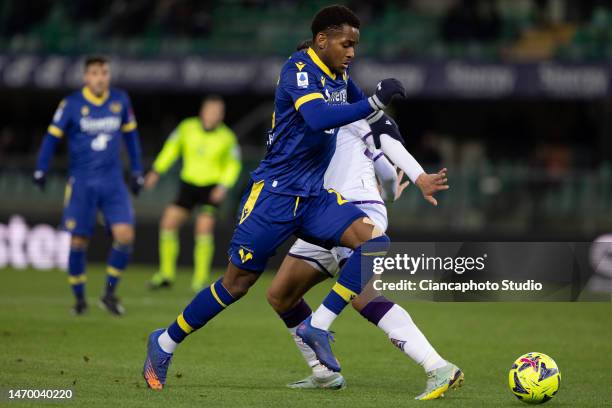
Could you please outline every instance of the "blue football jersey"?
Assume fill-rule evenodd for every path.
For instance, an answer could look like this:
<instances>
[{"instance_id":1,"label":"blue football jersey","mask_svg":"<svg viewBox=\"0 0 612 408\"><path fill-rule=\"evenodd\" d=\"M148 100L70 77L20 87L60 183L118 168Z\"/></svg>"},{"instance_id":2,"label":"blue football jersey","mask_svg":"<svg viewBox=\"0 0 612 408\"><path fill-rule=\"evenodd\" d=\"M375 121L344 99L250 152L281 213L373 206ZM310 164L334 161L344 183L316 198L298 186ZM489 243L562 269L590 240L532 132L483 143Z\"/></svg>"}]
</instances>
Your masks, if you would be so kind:
<instances>
[{"instance_id":1,"label":"blue football jersey","mask_svg":"<svg viewBox=\"0 0 612 408\"><path fill-rule=\"evenodd\" d=\"M318 131L313 130L307 125L299 111L300 106L315 99L322 98L330 104L346 104L350 102L347 93L347 84L350 80L347 74L339 75L332 72L319 58L311 48L306 51L299 51L293 54L282 67L275 95L275 103L271 129L269 133L267 151L258 168L251 173L251 178L256 182L264 180L264 189L275 193L300 196L315 196L319 194L323 185L323 176L335 151L337 128Z\"/></svg>"},{"instance_id":2,"label":"blue football jersey","mask_svg":"<svg viewBox=\"0 0 612 408\"><path fill-rule=\"evenodd\" d=\"M79 178L86 178L90 180L107 180L111 177L116 176L122 177L122 167L120 151L123 133L136 129L136 123L128 95L122 90L111 88L105 95L98 97L85 88L71 94L61 102L54 115L52 122L47 131L54 136L67 138L70 166L70 175Z\"/></svg>"}]
</instances>

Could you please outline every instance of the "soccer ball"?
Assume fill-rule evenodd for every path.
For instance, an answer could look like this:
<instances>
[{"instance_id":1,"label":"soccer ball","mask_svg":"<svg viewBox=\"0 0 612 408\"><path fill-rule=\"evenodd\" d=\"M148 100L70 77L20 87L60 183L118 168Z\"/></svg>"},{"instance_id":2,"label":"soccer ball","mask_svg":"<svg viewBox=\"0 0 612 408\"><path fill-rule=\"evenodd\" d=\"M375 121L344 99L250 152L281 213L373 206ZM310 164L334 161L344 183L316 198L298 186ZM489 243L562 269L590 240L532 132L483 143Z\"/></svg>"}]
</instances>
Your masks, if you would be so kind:
<instances>
[{"instance_id":1,"label":"soccer ball","mask_svg":"<svg viewBox=\"0 0 612 408\"><path fill-rule=\"evenodd\" d=\"M548 401L558 392L561 381L561 374L554 360L550 357L542 353L535 352L531 352L519 357L513 364L509 373L509 386L514 395L523 402L534 404L544 403Z\"/></svg>"}]
</instances>

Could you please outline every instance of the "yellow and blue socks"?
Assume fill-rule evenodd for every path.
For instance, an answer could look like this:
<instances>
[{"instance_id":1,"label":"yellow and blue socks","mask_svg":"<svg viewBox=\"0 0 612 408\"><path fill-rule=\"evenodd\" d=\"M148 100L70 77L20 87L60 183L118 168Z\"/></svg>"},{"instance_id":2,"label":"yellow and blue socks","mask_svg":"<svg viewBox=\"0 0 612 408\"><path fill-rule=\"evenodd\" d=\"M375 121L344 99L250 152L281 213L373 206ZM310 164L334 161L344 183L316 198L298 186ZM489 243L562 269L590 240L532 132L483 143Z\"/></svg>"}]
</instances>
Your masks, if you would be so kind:
<instances>
[{"instance_id":1,"label":"yellow and blue socks","mask_svg":"<svg viewBox=\"0 0 612 408\"><path fill-rule=\"evenodd\" d=\"M77 300L84 300L85 296L85 287L86 277L85 273L86 261L86 248L70 248L68 264L69 281L73 293Z\"/></svg>"},{"instance_id":2,"label":"yellow and blue socks","mask_svg":"<svg viewBox=\"0 0 612 408\"><path fill-rule=\"evenodd\" d=\"M361 315L367 319L386 333L392 343L415 362L423 367L426 372L429 372L446 365L448 363L437 352L415 324L406 310L382 296L381 295L367 304L361 311Z\"/></svg>"},{"instance_id":3,"label":"yellow and blue socks","mask_svg":"<svg viewBox=\"0 0 612 408\"><path fill-rule=\"evenodd\" d=\"M211 262L214 251L214 239L212 234L200 234L195 237L194 256L194 273L192 283L192 288L196 291L201 290L209 279Z\"/></svg>"},{"instance_id":4,"label":"yellow and blue socks","mask_svg":"<svg viewBox=\"0 0 612 408\"><path fill-rule=\"evenodd\" d=\"M221 278L196 295L191 302L177 318L160 337L159 344L162 349L168 353L172 353L177 344L182 342L189 334L202 327L223 310L237 300L225 288L222 283L222 278Z\"/></svg>"},{"instance_id":5,"label":"yellow and blue socks","mask_svg":"<svg viewBox=\"0 0 612 408\"><path fill-rule=\"evenodd\" d=\"M113 294L120 280L122 272L126 269L130 259L132 251L132 244L122 244L114 241L108 259L107 268L106 294L111 295Z\"/></svg>"},{"instance_id":6,"label":"yellow and blue socks","mask_svg":"<svg viewBox=\"0 0 612 408\"><path fill-rule=\"evenodd\" d=\"M354 250L353 254L349 257L344 265L337 282L324 300L322 305L313 314L311 322L312 326L327 331L335 319L352 299L358 295L369 281L372 276L374 258L385 255L389 247L390 241L386 235L381 235L366 242L362 245Z\"/></svg>"},{"instance_id":7,"label":"yellow and blue socks","mask_svg":"<svg viewBox=\"0 0 612 408\"><path fill-rule=\"evenodd\" d=\"M180 243L177 231L173 230L165 230L161 229L159 236L159 256L160 264L159 275L155 276L163 280L174 281L176 273L176 263L179 252Z\"/></svg>"}]
</instances>

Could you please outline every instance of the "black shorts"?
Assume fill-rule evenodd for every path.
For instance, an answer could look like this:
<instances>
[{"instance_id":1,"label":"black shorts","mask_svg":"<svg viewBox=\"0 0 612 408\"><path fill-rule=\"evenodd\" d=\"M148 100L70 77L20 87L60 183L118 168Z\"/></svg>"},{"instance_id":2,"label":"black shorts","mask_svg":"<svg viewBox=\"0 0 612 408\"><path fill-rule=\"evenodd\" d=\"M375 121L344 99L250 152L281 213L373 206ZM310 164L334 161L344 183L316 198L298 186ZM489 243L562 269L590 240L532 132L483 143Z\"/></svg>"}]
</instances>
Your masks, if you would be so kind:
<instances>
[{"instance_id":1,"label":"black shorts","mask_svg":"<svg viewBox=\"0 0 612 408\"><path fill-rule=\"evenodd\" d=\"M181 180L178 196L174 203L174 204L183 208L189 211L193 210L194 207L201 206L201 210L206 213L215 214L218 204L210 202L210 196L212 191L217 185L202 186L202 187L186 183Z\"/></svg>"}]
</instances>

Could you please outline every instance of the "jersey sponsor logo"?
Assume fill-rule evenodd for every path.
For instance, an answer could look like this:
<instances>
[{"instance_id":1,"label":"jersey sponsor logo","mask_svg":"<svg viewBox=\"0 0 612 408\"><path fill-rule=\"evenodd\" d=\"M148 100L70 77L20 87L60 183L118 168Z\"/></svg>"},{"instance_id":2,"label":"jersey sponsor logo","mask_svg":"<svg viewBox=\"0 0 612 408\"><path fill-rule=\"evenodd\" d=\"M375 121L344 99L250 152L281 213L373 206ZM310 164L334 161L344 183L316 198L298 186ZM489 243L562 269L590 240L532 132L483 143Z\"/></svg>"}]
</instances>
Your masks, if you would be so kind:
<instances>
[{"instance_id":1,"label":"jersey sponsor logo","mask_svg":"<svg viewBox=\"0 0 612 408\"><path fill-rule=\"evenodd\" d=\"M102 133L100 134L99 134L92 140L91 145L92 150L97 151L103 151L107 149L108 143L112 138L112 136L108 134Z\"/></svg>"},{"instance_id":2,"label":"jersey sponsor logo","mask_svg":"<svg viewBox=\"0 0 612 408\"><path fill-rule=\"evenodd\" d=\"M306 64L302 62L296 62L295 64L299 71L303 71L302 70L305 66Z\"/></svg>"},{"instance_id":3,"label":"jersey sponsor logo","mask_svg":"<svg viewBox=\"0 0 612 408\"><path fill-rule=\"evenodd\" d=\"M325 92L325 98L328 103L333 104L346 104L347 102L347 94L346 89L342 89L337 91L334 91L330 93L328 89L326 87Z\"/></svg>"},{"instance_id":4,"label":"jersey sponsor logo","mask_svg":"<svg viewBox=\"0 0 612 408\"><path fill-rule=\"evenodd\" d=\"M253 251L247 248L243 247L242 246L239 250L239 255L242 263L246 263L247 262L253 258Z\"/></svg>"},{"instance_id":5,"label":"jersey sponsor logo","mask_svg":"<svg viewBox=\"0 0 612 408\"><path fill-rule=\"evenodd\" d=\"M115 132L119 130L121 123L121 118L114 116L107 116L109 117L97 118L85 117L81 118L80 122L81 131L87 133L103 133L101 132L110 133Z\"/></svg>"},{"instance_id":6,"label":"jersey sponsor logo","mask_svg":"<svg viewBox=\"0 0 612 408\"><path fill-rule=\"evenodd\" d=\"M81 116L88 116L90 112L89 107L87 106L83 106L81 109Z\"/></svg>"},{"instance_id":7,"label":"jersey sponsor logo","mask_svg":"<svg viewBox=\"0 0 612 408\"><path fill-rule=\"evenodd\" d=\"M323 76L321 76L321 83L324 88L325 85L325 77Z\"/></svg>"},{"instance_id":8,"label":"jersey sponsor logo","mask_svg":"<svg viewBox=\"0 0 612 408\"><path fill-rule=\"evenodd\" d=\"M307 73L303 72L298 72L297 74L296 72L297 80L297 84L298 88L307 88L309 84L308 77Z\"/></svg>"},{"instance_id":9,"label":"jersey sponsor logo","mask_svg":"<svg viewBox=\"0 0 612 408\"><path fill-rule=\"evenodd\" d=\"M122 109L122 107L121 103L117 102L114 102L110 104L110 111L116 114L120 113Z\"/></svg>"}]
</instances>

